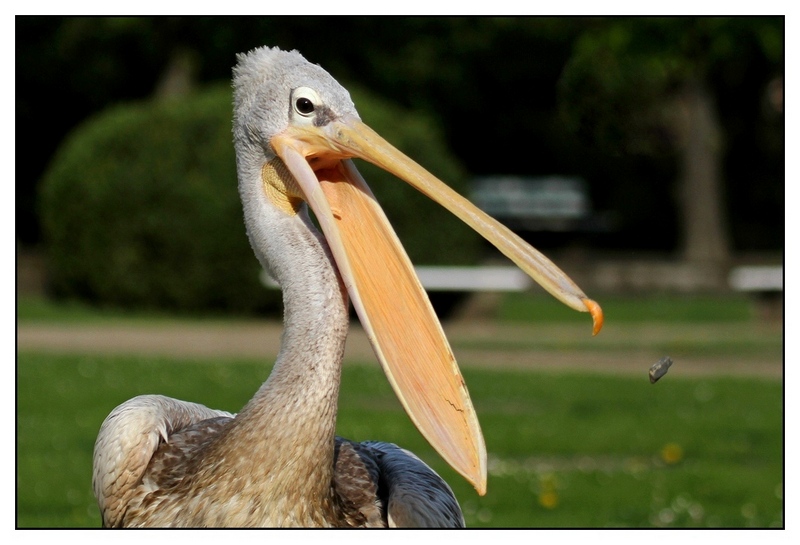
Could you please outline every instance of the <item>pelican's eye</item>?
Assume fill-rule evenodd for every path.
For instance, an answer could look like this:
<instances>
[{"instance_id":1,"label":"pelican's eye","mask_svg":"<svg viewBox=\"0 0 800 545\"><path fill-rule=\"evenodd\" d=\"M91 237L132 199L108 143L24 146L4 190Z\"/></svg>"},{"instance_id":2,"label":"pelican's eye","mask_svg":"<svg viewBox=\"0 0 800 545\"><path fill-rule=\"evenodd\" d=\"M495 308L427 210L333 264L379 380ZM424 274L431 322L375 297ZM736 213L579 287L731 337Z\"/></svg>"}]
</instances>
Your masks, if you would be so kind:
<instances>
[{"instance_id":1,"label":"pelican's eye","mask_svg":"<svg viewBox=\"0 0 800 545\"><path fill-rule=\"evenodd\" d=\"M302 98L298 98L295 104L295 107L298 112L303 115L308 115L314 112L314 105L311 100L305 97L300 97Z\"/></svg>"},{"instance_id":2,"label":"pelican's eye","mask_svg":"<svg viewBox=\"0 0 800 545\"><path fill-rule=\"evenodd\" d=\"M318 95L313 89L306 87L301 87L296 89L295 89L292 95L292 104L295 112L301 116L308 118L314 116L317 109L322 103Z\"/></svg>"}]
</instances>

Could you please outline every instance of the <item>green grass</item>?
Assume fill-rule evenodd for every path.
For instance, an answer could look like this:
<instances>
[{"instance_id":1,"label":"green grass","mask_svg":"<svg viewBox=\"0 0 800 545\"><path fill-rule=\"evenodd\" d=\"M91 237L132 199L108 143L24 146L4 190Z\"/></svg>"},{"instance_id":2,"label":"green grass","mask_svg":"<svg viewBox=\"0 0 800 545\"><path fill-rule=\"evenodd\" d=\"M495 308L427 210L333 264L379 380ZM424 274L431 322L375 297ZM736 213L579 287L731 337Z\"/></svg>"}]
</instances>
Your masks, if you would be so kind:
<instances>
[{"instance_id":1,"label":"green grass","mask_svg":"<svg viewBox=\"0 0 800 545\"><path fill-rule=\"evenodd\" d=\"M664 294L651 294L639 296L604 296L599 299L608 321L625 322L695 323L702 322L744 322L754 318L754 306L752 298L745 295L707 295L703 296ZM230 316L216 315L189 315L181 316L153 311L128 311L112 308L98 308L76 301L53 302L39 297L23 296L17 300L17 316L21 322L54 322L93 323L113 321L141 321L187 319L194 320L217 319L230 319ZM587 315L578 313L545 294L539 293L515 293L502 296L497 312L497 319L508 322L549 323L586 323Z\"/></svg>"},{"instance_id":2,"label":"green grass","mask_svg":"<svg viewBox=\"0 0 800 545\"><path fill-rule=\"evenodd\" d=\"M728 295L697 295L649 294L637 296L602 296L598 301L602 306L607 321L624 322L679 322L683 323L748 321L754 317L754 307L752 298L744 294ZM515 322L581 322L586 320L585 316L575 312L549 296L539 293L522 293L503 296L498 313L498 319Z\"/></svg>"},{"instance_id":3,"label":"green grass","mask_svg":"<svg viewBox=\"0 0 800 545\"><path fill-rule=\"evenodd\" d=\"M376 439L393 441L413 450L431 464L453 487L470 526L523 527L678 526L763 527L783 524L783 389L781 381L723 378L693 379L671 375L653 387L640 377L466 369L464 373L482 424L488 449L490 470L487 495L481 498L434 454L405 416L377 365L345 365L340 401L339 434L356 440ZM23 352L17 356L17 526L23 527L98 527L100 518L91 491L91 453L99 424L114 406L139 393L160 393L235 412L246 402L270 370L263 363L237 360L212 363L158 358L50 355Z\"/></svg>"}]
</instances>

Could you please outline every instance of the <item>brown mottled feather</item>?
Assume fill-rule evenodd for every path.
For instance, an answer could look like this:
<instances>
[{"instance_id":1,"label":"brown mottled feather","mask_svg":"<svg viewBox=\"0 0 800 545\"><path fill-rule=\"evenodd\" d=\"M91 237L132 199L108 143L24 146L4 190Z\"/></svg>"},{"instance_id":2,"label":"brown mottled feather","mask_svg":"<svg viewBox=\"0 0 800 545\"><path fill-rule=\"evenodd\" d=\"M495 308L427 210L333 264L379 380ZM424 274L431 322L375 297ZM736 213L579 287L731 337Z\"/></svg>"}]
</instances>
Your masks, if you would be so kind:
<instances>
[{"instance_id":1,"label":"brown mottled feather","mask_svg":"<svg viewBox=\"0 0 800 545\"><path fill-rule=\"evenodd\" d=\"M123 526L125 516L133 496L140 488L154 454L174 434L196 423L210 418L231 417L230 413L210 409L198 404L185 402L158 395L147 395L133 398L114 409L101 426L94 451L93 474L93 487L103 519L104 526L111 527Z\"/></svg>"},{"instance_id":2,"label":"brown mottled feather","mask_svg":"<svg viewBox=\"0 0 800 545\"><path fill-rule=\"evenodd\" d=\"M388 525L379 497L378 483L380 478L379 471L373 452L360 444L337 437L335 443L334 472L334 487L337 503L348 526L357 527L384 527Z\"/></svg>"},{"instance_id":3,"label":"brown mottled feather","mask_svg":"<svg viewBox=\"0 0 800 545\"><path fill-rule=\"evenodd\" d=\"M194 473L192 469L201 457L203 452L219 435L224 428L232 421L232 417L217 417L198 422L178 431L170 436L167 442L161 443L152 458L143 480L143 485L154 490L175 488L190 475ZM143 501L143 505L147 505L147 497Z\"/></svg>"}]
</instances>

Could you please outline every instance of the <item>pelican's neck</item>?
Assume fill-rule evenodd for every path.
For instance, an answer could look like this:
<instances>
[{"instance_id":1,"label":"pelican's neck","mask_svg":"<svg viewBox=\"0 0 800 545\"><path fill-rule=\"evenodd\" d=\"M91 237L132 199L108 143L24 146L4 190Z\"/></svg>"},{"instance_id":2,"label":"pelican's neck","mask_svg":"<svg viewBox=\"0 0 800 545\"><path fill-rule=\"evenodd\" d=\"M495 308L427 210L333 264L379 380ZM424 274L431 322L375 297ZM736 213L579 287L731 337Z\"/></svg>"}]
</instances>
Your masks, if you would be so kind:
<instances>
[{"instance_id":1,"label":"pelican's neck","mask_svg":"<svg viewBox=\"0 0 800 545\"><path fill-rule=\"evenodd\" d=\"M269 267L282 289L284 309L284 326L280 351L272 372L246 409L253 405L262 407L274 415L278 412L286 424L300 425L298 420L308 420L317 428L325 427L332 439L342 360L348 325L347 299L328 249L303 210L295 216L282 218L270 226L270 231L265 231L272 239L265 249Z\"/></svg>"},{"instance_id":2,"label":"pelican's neck","mask_svg":"<svg viewBox=\"0 0 800 545\"><path fill-rule=\"evenodd\" d=\"M311 222L304 205L297 214L288 214L271 204L263 189L260 168L249 169L239 161L240 189L248 235L257 257L283 288L284 326L280 351L271 375L236 418L229 443L248 449L257 462L252 471L265 473L262 482L270 483L272 497L298 500L302 496L329 495L332 480L335 424L342 361L348 325L348 301L328 247ZM260 481L253 475L252 482Z\"/></svg>"}]
</instances>

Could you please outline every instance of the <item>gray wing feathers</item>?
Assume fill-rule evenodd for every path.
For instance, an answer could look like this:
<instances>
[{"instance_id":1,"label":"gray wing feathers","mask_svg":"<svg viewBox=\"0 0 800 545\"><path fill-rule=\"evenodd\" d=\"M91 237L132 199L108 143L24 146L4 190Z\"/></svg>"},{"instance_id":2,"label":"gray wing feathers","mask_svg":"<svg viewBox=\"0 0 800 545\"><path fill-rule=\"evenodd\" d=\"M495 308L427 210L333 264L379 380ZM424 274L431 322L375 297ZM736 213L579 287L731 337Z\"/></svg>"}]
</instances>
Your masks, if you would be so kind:
<instances>
[{"instance_id":1,"label":"gray wing feathers","mask_svg":"<svg viewBox=\"0 0 800 545\"><path fill-rule=\"evenodd\" d=\"M415 455L409 451L390 443L369 441L366 445L381 453L379 461L383 480L388 483L387 518L390 527L433 527L464 528L465 523L461 509L451 489L443 479L432 469Z\"/></svg>"},{"instance_id":2,"label":"gray wing feathers","mask_svg":"<svg viewBox=\"0 0 800 545\"><path fill-rule=\"evenodd\" d=\"M349 513L348 522L356 526L423 527L442 527L457 528L465 526L463 514L451 489L439 475L412 453L393 444L373 441L355 443L336 437L337 455L335 473L335 484L337 495L345 506L344 512Z\"/></svg>"},{"instance_id":3,"label":"gray wing feathers","mask_svg":"<svg viewBox=\"0 0 800 545\"><path fill-rule=\"evenodd\" d=\"M135 396L112 411L102 424L94 449L92 486L106 526L116 526L122 519L129 497L140 483L153 455L161 444L167 441L170 435L200 421L223 416L232 417L230 413L210 409L205 406L156 395Z\"/></svg>"}]
</instances>

